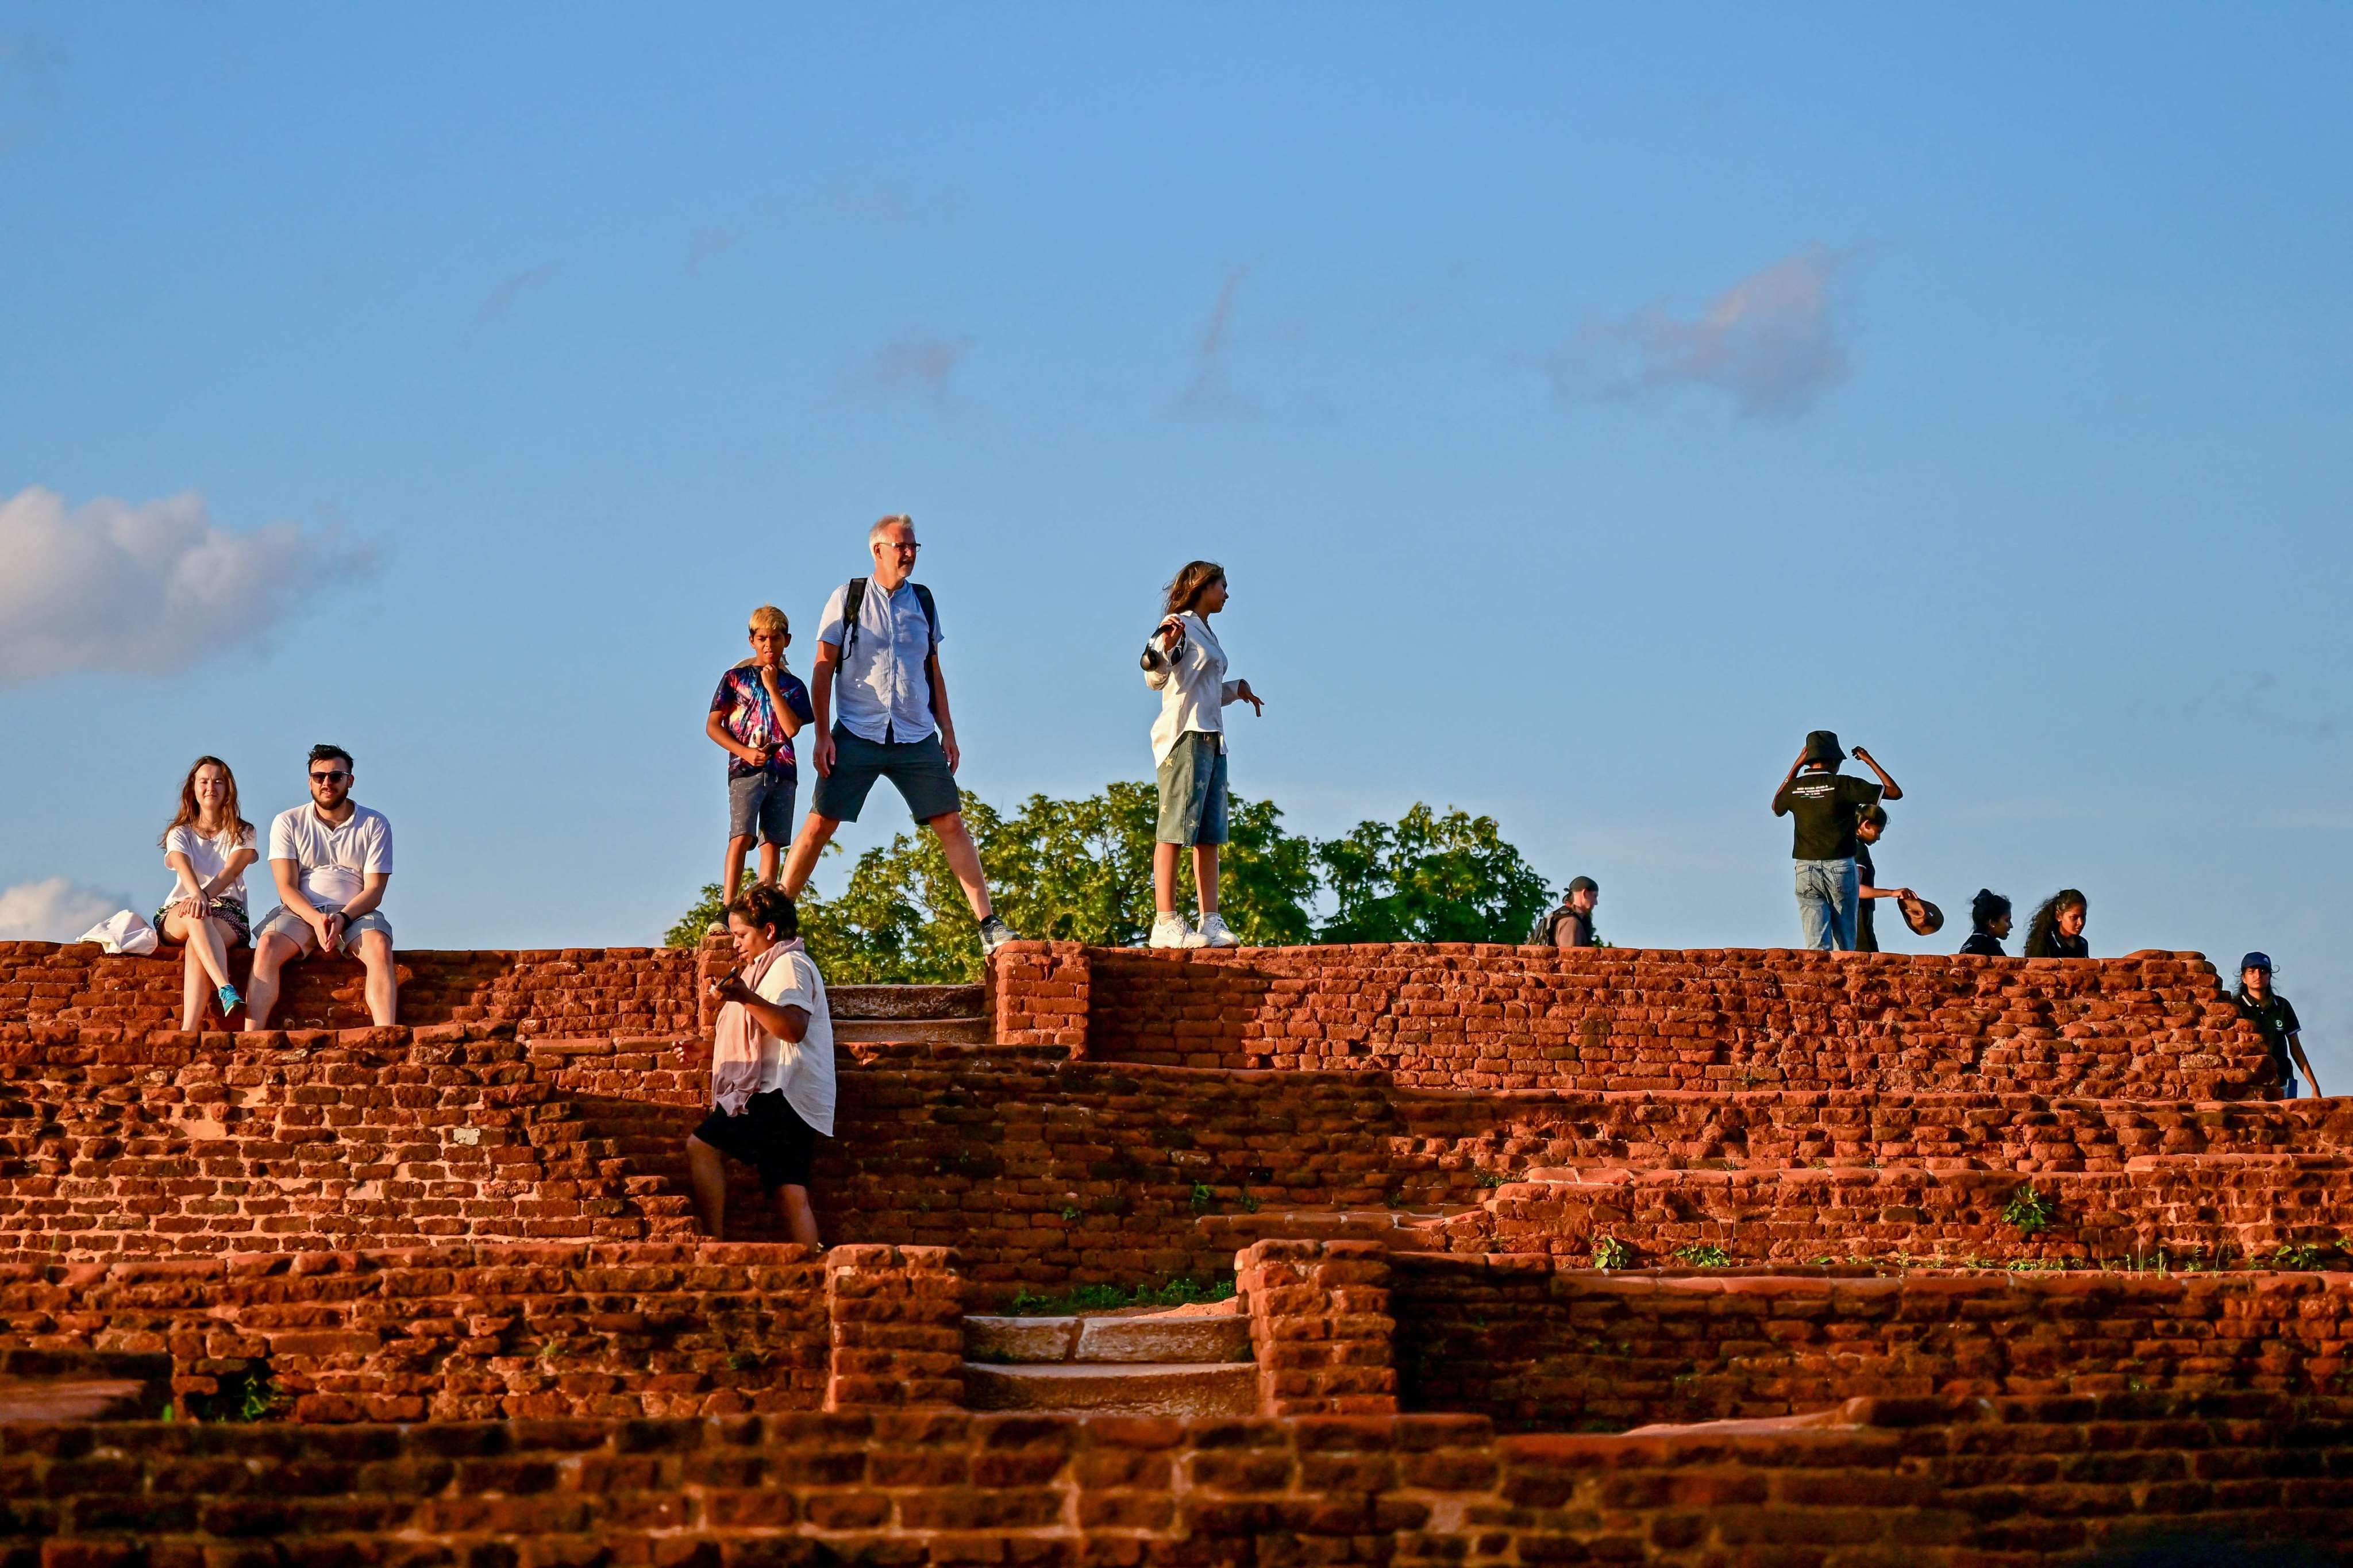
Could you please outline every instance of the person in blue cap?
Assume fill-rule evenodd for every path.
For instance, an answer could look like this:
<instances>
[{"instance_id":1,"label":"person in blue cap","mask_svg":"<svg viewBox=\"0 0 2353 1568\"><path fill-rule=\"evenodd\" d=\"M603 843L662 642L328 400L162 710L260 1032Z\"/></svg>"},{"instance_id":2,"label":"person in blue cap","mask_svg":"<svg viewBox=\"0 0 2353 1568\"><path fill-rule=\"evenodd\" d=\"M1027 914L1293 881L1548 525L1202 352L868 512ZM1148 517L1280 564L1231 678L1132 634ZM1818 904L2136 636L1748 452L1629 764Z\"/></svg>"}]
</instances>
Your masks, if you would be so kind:
<instances>
[{"instance_id":1,"label":"person in blue cap","mask_svg":"<svg viewBox=\"0 0 2353 1568\"><path fill-rule=\"evenodd\" d=\"M2242 1017L2254 1026L2267 1043L2283 1087L2282 1099L2298 1098L2294 1070L2300 1068L2315 1099L2323 1097L2316 1077L2300 1042L2300 1024L2293 1005L2273 988L2274 963L2266 953L2253 951L2242 959L2239 988L2232 997Z\"/></svg>"}]
</instances>

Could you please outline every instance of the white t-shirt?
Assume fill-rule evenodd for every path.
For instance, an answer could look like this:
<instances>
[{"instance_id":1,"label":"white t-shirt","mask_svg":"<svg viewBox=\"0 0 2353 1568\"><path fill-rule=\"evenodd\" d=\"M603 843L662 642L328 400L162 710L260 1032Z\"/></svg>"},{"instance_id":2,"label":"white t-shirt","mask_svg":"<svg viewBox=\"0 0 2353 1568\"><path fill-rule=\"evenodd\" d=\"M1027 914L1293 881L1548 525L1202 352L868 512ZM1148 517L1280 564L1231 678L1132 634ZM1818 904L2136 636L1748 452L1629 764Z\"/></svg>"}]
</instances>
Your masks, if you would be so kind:
<instances>
[{"instance_id":1,"label":"white t-shirt","mask_svg":"<svg viewBox=\"0 0 2353 1568\"><path fill-rule=\"evenodd\" d=\"M219 838L206 837L192 825L172 826L164 837L164 851L167 858L174 852L186 854L200 885L208 883L222 870L237 849L249 846L250 841L236 836L234 828ZM212 897L233 899L243 904L248 896L244 871L240 871L234 879L213 889ZM175 876L169 897L177 898L181 889Z\"/></svg>"},{"instance_id":2,"label":"white t-shirt","mask_svg":"<svg viewBox=\"0 0 2353 1568\"><path fill-rule=\"evenodd\" d=\"M368 873L390 874L393 869L393 838L388 821L381 813L355 805L352 816L339 827L321 818L314 804L305 804L281 813L271 822L269 858L295 860L300 869L299 885L306 899L341 908L357 897L364 888L363 876Z\"/></svg>"},{"instance_id":3,"label":"white t-shirt","mask_svg":"<svg viewBox=\"0 0 2353 1568\"><path fill-rule=\"evenodd\" d=\"M754 990L770 1004L800 1007L809 1016L804 1038L797 1043L776 1039L774 1059L763 1061L757 1093L781 1089L792 1108L815 1131L829 1138L833 1133L836 1092L833 1036L824 984L815 963L803 951L790 951L770 965Z\"/></svg>"}]
</instances>

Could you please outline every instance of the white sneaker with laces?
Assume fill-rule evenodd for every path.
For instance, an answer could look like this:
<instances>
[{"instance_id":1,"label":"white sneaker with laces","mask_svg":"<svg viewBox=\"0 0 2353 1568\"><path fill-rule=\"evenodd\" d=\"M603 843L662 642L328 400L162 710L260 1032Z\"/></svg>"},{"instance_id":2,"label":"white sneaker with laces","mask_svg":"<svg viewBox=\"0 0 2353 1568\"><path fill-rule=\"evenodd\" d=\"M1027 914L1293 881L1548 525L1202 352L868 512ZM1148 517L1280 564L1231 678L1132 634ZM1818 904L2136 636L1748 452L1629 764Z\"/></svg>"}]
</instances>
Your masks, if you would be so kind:
<instances>
[{"instance_id":1,"label":"white sneaker with laces","mask_svg":"<svg viewBox=\"0 0 2353 1568\"><path fill-rule=\"evenodd\" d=\"M1157 914L1146 945L1155 949L1194 949L1207 945L1205 938L1191 928L1181 915L1172 911Z\"/></svg>"},{"instance_id":2,"label":"white sneaker with laces","mask_svg":"<svg viewBox=\"0 0 2353 1568\"><path fill-rule=\"evenodd\" d=\"M1240 945L1240 940L1224 922L1220 913L1209 912L1202 916L1198 931L1201 945L1212 948L1233 948Z\"/></svg>"}]
</instances>

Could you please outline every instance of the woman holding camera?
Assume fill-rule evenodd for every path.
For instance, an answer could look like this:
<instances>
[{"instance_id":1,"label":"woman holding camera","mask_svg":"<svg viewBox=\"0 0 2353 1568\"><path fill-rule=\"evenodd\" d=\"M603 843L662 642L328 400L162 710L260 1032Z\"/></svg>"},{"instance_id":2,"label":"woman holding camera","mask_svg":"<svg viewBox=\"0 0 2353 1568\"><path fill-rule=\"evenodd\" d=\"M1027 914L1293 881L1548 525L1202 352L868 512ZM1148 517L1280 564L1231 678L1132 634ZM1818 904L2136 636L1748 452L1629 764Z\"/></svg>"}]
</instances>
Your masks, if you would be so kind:
<instances>
[{"instance_id":1,"label":"woman holding camera","mask_svg":"<svg viewBox=\"0 0 2353 1568\"><path fill-rule=\"evenodd\" d=\"M1196 560L1184 566L1166 589L1165 618L1148 640L1141 660L1147 686L1162 693L1161 711L1152 729L1159 805L1154 856L1155 917L1147 945L1155 948L1237 947L1240 942L1219 914L1218 890L1219 848L1228 838L1228 784L1222 708L1238 700L1249 702L1262 716L1263 704L1245 680L1226 680L1227 659L1208 622L1229 599L1225 573L1216 563ZM1190 847L1200 913L1199 929L1191 928L1176 909L1179 852Z\"/></svg>"}]
</instances>

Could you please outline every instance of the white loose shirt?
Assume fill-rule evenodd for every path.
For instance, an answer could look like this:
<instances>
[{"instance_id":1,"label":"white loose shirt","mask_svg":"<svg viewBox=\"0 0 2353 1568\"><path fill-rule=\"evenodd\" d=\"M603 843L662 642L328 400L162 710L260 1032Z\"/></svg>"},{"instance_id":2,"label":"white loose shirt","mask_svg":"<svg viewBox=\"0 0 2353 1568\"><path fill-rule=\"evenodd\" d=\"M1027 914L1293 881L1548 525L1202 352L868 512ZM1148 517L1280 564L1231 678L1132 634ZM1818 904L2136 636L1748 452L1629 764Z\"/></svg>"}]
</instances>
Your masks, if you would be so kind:
<instances>
[{"instance_id":1,"label":"white loose shirt","mask_svg":"<svg viewBox=\"0 0 2353 1568\"><path fill-rule=\"evenodd\" d=\"M358 897L367 873L391 874L393 868L393 836L388 821L381 813L355 804L351 816L339 827L324 821L312 802L281 812L273 821L269 837L269 859L290 859L298 863L300 889L308 900L341 908Z\"/></svg>"},{"instance_id":2,"label":"white loose shirt","mask_svg":"<svg viewBox=\"0 0 2353 1568\"><path fill-rule=\"evenodd\" d=\"M231 857L251 841L237 835L235 828L220 837L206 837L195 826L183 824L170 828L165 837L163 848L167 859L174 851L187 856L200 886L209 882L224 869ZM215 889L210 897L231 899L244 904L248 895L244 871L232 880ZM181 889L175 875L170 897L177 898Z\"/></svg>"},{"instance_id":3,"label":"white loose shirt","mask_svg":"<svg viewBox=\"0 0 2353 1568\"><path fill-rule=\"evenodd\" d=\"M1176 617L1183 624L1186 647L1174 667L1145 671L1146 684L1162 692L1162 708L1151 731L1155 766L1166 761L1183 733L1197 731L1219 736L1219 750L1223 750L1222 707L1236 701L1239 682L1224 680L1228 659L1204 618L1187 610Z\"/></svg>"},{"instance_id":4,"label":"white loose shirt","mask_svg":"<svg viewBox=\"0 0 2353 1568\"><path fill-rule=\"evenodd\" d=\"M776 1005L801 1007L807 1015L807 1029L801 1041L792 1043L762 1032L763 1062L755 1093L782 1089L794 1110L816 1131L829 1138L833 1133L836 1096L833 1034L824 984L817 966L804 951L793 950L771 963L754 989L765 1001Z\"/></svg>"}]
</instances>

